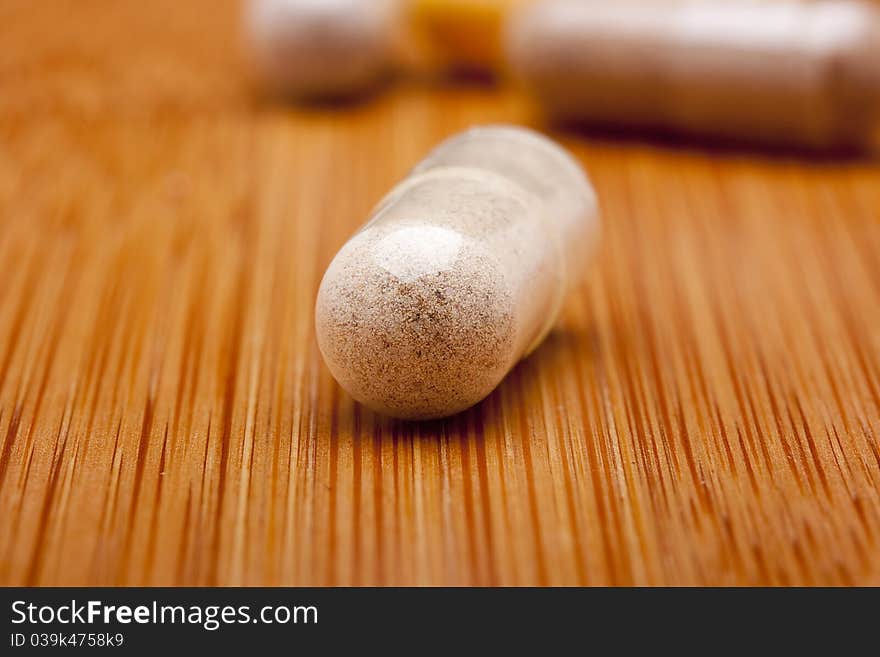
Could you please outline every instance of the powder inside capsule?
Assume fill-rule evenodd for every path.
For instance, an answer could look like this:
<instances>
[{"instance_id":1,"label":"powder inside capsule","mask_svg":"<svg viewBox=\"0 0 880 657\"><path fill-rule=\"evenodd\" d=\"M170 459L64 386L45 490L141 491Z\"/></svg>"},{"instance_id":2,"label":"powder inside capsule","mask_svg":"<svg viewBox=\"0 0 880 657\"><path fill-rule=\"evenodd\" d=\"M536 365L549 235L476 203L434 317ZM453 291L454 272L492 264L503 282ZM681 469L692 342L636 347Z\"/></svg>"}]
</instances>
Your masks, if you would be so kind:
<instances>
[{"instance_id":1,"label":"powder inside capsule","mask_svg":"<svg viewBox=\"0 0 880 657\"><path fill-rule=\"evenodd\" d=\"M322 281L316 305L316 331L321 352L334 377L357 400L382 413L405 418L437 418L459 412L481 400L494 389L514 364L538 344L555 320L568 285L575 277L567 268L583 264L570 256L593 244L596 224L593 192L578 166L550 141L523 129L499 127L465 132L440 146L379 203L370 220L335 256Z\"/></svg>"}]
</instances>

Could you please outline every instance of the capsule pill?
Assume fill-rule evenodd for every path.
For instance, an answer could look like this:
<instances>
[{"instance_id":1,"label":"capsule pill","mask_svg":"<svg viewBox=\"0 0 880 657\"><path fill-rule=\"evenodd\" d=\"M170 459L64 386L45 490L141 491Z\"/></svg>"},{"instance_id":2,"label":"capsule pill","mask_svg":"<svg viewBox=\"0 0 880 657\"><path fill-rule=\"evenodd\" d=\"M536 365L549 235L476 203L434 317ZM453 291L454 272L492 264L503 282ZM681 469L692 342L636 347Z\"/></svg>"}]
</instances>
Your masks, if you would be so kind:
<instances>
[{"instance_id":1,"label":"capsule pill","mask_svg":"<svg viewBox=\"0 0 880 657\"><path fill-rule=\"evenodd\" d=\"M757 142L776 142L812 148L871 147L880 117L880 11L870 4L845 0L763 2L719 0L654 2L646 0L620 0L612 3L589 0L543 0L518 11L507 26L506 45L510 68L532 91L551 118L567 121L664 130L671 132Z\"/></svg>"},{"instance_id":2,"label":"capsule pill","mask_svg":"<svg viewBox=\"0 0 880 657\"><path fill-rule=\"evenodd\" d=\"M249 0L245 17L245 36L256 74L265 85L275 92L295 97L315 98L352 96L368 90L380 81L390 68L398 24L398 5L396 0Z\"/></svg>"},{"instance_id":3,"label":"capsule pill","mask_svg":"<svg viewBox=\"0 0 880 657\"><path fill-rule=\"evenodd\" d=\"M463 132L440 144L378 204L367 223L338 252L323 277L316 303L316 333L321 352L334 378L357 400L382 414L419 420L447 416L472 406L490 393L514 365L537 346L553 326L567 292L577 283L598 239L598 214L596 196L582 169L561 147L539 134L519 127L487 126Z\"/></svg>"}]
</instances>

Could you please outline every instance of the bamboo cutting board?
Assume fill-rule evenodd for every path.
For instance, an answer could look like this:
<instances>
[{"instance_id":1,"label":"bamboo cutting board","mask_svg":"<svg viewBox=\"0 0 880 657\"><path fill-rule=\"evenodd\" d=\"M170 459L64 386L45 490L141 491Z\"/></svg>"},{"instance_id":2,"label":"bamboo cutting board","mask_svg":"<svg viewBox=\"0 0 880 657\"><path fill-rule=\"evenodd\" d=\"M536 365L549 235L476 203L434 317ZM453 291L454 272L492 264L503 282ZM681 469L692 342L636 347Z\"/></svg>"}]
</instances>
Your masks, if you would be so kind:
<instances>
[{"instance_id":1,"label":"bamboo cutting board","mask_svg":"<svg viewBox=\"0 0 880 657\"><path fill-rule=\"evenodd\" d=\"M181 585L878 584L880 573L880 165L865 160L816 160L554 133L590 171L604 209L604 242L585 284L568 304L558 330L480 406L447 421L413 425L382 419L356 405L337 387L320 360L313 333L313 303L322 270L376 201L437 141L476 122L531 122L529 110L514 92L477 86L397 86L358 105L304 110L260 100L248 86L238 50L236 6L227 2L7 0L0 16L0 583L51 585Z\"/></svg>"}]
</instances>

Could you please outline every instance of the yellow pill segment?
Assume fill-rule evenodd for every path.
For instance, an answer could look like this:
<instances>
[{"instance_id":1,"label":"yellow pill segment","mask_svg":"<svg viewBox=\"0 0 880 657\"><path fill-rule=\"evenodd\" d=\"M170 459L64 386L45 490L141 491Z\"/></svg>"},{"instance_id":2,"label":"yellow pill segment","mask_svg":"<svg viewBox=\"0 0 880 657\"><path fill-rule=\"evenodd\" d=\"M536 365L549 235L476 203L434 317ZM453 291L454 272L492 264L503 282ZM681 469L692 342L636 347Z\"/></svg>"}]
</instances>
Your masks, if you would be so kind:
<instances>
[{"instance_id":1,"label":"yellow pill segment","mask_svg":"<svg viewBox=\"0 0 880 657\"><path fill-rule=\"evenodd\" d=\"M778 142L817 148L871 146L880 117L880 11L870 4L844 0L825 0L814 2L731 0L671 0L665 3L646 0L546 0L529 5L513 16L506 30L506 49L512 72L532 90L546 112L554 119L628 127L658 128L674 132L761 142Z\"/></svg>"},{"instance_id":2,"label":"yellow pill segment","mask_svg":"<svg viewBox=\"0 0 880 657\"><path fill-rule=\"evenodd\" d=\"M410 0L409 13L414 30L425 46L430 64L434 68L486 72L495 72L502 62L503 51L501 44L502 26L509 11L521 1L515 0Z\"/></svg>"},{"instance_id":3,"label":"yellow pill segment","mask_svg":"<svg viewBox=\"0 0 880 657\"><path fill-rule=\"evenodd\" d=\"M441 143L380 202L363 228L344 245L327 268L316 301L316 333L321 352L333 376L356 400L381 413L403 418L422 419L447 416L470 407L488 395L516 363L538 345L554 324L566 294L581 277L597 243L599 231L597 200L591 185L580 166L567 152L543 135L511 125L473 128Z\"/></svg>"}]
</instances>

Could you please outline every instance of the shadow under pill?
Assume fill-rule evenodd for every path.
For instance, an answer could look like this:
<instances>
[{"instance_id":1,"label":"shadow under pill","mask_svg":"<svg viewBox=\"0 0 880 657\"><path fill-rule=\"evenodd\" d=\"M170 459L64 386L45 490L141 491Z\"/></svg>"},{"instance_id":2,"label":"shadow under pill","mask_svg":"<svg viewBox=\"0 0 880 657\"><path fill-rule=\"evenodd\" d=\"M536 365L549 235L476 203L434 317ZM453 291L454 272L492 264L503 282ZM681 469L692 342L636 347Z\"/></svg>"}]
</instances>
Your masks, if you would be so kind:
<instances>
[{"instance_id":1,"label":"shadow under pill","mask_svg":"<svg viewBox=\"0 0 880 657\"><path fill-rule=\"evenodd\" d=\"M594 331L559 328L551 332L538 348L514 367L489 396L474 406L450 417L432 420L406 420L387 417L373 412L360 404L354 403L352 412L360 416L354 421L366 428L370 426L376 435L386 436L398 443L412 444L417 441L438 442L445 440L459 440L472 438L481 443L488 432L504 431L506 426L523 426L522 414L541 407L540 394L549 377L557 378L563 369L577 366L586 360L595 361L599 344Z\"/></svg>"},{"instance_id":2,"label":"shadow under pill","mask_svg":"<svg viewBox=\"0 0 880 657\"><path fill-rule=\"evenodd\" d=\"M379 81L365 88L337 94L314 96L302 96L270 90L254 85L252 89L252 97L256 108L260 110L283 109L295 110L300 113L317 115L343 113L364 108L383 97L384 92L390 87L391 79Z\"/></svg>"},{"instance_id":3,"label":"shadow under pill","mask_svg":"<svg viewBox=\"0 0 880 657\"><path fill-rule=\"evenodd\" d=\"M749 140L716 136L684 135L660 128L636 128L578 122L560 121L553 124L554 129L558 134L576 137L606 146L630 145L635 146L646 146L656 149L715 158L746 158L780 162L798 161L804 163L833 166L864 163L876 159L878 154L878 146L870 147L841 146L820 149L781 143L767 143L756 140Z\"/></svg>"}]
</instances>

